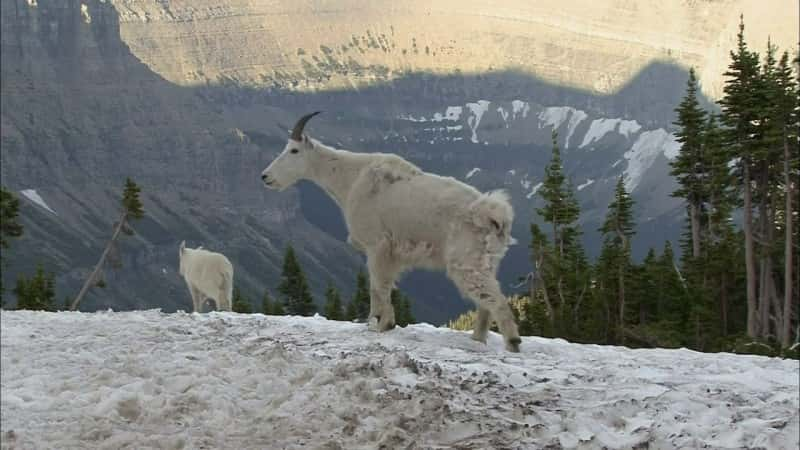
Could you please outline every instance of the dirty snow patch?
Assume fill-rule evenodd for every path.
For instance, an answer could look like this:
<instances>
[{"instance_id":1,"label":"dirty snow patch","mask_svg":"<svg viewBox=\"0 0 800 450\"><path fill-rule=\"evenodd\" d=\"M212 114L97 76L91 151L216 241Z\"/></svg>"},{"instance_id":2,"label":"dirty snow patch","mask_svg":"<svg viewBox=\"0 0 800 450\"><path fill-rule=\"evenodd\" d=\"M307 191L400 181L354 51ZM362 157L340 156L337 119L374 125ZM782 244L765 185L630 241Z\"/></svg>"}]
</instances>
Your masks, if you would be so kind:
<instances>
[{"instance_id":1,"label":"dirty snow patch","mask_svg":"<svg viewBox=\"0 0 800 450\"><path fill-rule=\"evenodd\" d=\"M501 336L490 332L487 346L469 339L471 334L420 324L381 333L369 332L365 324L329 321L322 318L227 313L167 314L155 310L99 313L3 311L0 315L3 350L0 355L1 446L5 448L364 448L442 448L541 448L559 446L585 448L798 448L798 361L761 357L661 349L633 350L622 347L572 344L560 339L522 337L521 354L504 352Z\"/></svg>"},{"instance_id":2,"label":"dirty snow patch","mask_svg":"<svg viewBox=\"0 0 800 450\"><path fill-rule=\"evenodd\" d=\"M31 201L55 215L57 214L43 199L38 193L35 189L26 189L19 192Z\"/></svg>"}]
</instances>

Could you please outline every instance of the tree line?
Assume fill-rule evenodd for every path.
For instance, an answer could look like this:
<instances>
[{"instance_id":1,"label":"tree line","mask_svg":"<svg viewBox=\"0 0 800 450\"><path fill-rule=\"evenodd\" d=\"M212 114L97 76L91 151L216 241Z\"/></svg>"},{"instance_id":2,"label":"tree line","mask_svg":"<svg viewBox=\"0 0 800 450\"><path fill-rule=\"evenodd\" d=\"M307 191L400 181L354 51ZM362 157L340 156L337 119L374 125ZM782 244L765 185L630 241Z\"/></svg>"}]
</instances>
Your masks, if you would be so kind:
<instances>
[{"instance_id":1,"label":"tree line","mask_svg":"<svg viewBox=\"0 0 800 450\"><path fill-rule=\"evenodd\" d=\"M689 72L686 94L677 108L676 136L682 147L670 167L679 187L672 195L686 201L686 231L680 242L680 259L668 240L660 251L651 248L640 264L631 260L631 244L635 240L634 203L621 176L600 231L604 242L599 256L593 264L588 262L580 241L580 208L564 171L554 131L551 156L540 193L544 205L536 210L544 225L530 224L532 269L526 300L517 308L521 334L560 337L579 342L658 347L687 347L698 350L797 355L798 349L798 215L797 200L798 178L798 56L793 59L769 42L764 57L747 47L741 22L736 51L732 51L722 98L714 110L704 110L697 99L698 83L693 69ZM469 319L453 322L454 326L463 326Z\"/></svg>"},{"instance_id":2,"label":"tree line","mask_svg":"<svg viewBox=\"0 0 800 450\"><path fill-rule=\"evenodd\" d=\"M329 279L325 292L325 301L321 311L317 311L306 277L293 248L290 244L285 251L282 268L281 281L277 289L280 298L274 299L266 289L261 300L261 313L271 315L294 315L309 316L318 312L329 320L366 321L370 310L370 294L368 277L362 269L356 277L356 289L353 298L345 304L337 287ZM391 293L391 300L395 310L396 325L403 326L416 322L411 310L411 299L395 287ZM246 313L256 312L252 301L243 294L238 288L234 288L232 308L235 312Z\"/></svg>"}]
</instances>

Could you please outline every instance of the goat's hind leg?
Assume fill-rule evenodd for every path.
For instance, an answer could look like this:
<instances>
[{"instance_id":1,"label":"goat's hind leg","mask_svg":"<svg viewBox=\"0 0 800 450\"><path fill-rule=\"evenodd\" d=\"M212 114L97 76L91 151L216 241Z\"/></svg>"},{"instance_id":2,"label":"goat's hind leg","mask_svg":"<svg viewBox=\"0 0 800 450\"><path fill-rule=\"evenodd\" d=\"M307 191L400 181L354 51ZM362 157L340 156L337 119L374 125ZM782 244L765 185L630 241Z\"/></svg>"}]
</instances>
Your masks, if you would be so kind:
<instances>
[{"instance_id":1,"label":"goat's hind leg","mask_svg":"<svg viewBox=\"0 0 800 450\"><path fill-rule=\"evenodd\" d=\"M479 305L477 313L472 336L472 339L479 342L486 343L490 322L490 311Z\"/></svg>"},{"instance_id":2,"label":"goat's hind leg","mask_svg":"<svg viewBox=\"0 0 800 450\"><path fill-rule=\"evenodd\" d=\"M502 293L499 284L494 275L494 271L489 271L491 275L483 273L480 270L462 267L448 267L448 274L463 294L475 302L478 307L478 314L472 339L485 338L488 328L490 316L496 321L505 341L507 351L518 352L521 341L513 314L509 305Z\"/></svg>"}]
</instances>

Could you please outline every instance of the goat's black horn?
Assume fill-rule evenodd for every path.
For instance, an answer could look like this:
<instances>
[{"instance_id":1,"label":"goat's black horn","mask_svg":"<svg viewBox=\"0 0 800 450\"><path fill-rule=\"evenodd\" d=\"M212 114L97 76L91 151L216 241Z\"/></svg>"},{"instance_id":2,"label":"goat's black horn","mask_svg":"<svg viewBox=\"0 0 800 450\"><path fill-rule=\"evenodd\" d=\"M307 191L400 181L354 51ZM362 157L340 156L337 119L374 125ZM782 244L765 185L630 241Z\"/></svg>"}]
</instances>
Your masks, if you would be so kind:
<instances>
[{"instance_id":1,"label":"goat's black horn","mask_svg":"<svg viewBox=\"0 0 800 450\"><path fill-rule=\"evenodd\" d=\"M307 122L314 116L321 113L323 111L315 111L315 112L302 116L297 122L294 127L291 134L291 139L297 141L301 141L304 128Z\"/></svg>"}]
</instances>

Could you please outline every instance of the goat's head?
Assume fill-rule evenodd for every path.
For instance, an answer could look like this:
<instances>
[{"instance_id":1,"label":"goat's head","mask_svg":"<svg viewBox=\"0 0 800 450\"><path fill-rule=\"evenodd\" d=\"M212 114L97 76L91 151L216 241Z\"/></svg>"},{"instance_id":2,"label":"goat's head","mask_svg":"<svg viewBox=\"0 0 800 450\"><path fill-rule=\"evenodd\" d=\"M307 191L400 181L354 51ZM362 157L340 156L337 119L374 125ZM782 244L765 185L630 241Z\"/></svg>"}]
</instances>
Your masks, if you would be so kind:
<instances>
[{"instance_id":1,"label":"goat's head","mask_svg":"<svg viewBox=\"0 0 800 450\"><path fill-rule=\"evenodd\" d=\"M307 178L310 166L309 160L314 157L314 145L311 141L303 132L306 122L322 111L317 111L301 117L294 126L290 137L283 151L262 173L261 178L267 188L281 190L286 189L301 179Z\"/></svg>"}]
</instances>

